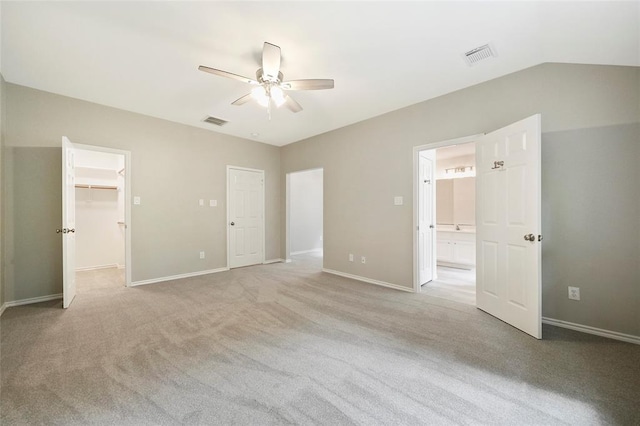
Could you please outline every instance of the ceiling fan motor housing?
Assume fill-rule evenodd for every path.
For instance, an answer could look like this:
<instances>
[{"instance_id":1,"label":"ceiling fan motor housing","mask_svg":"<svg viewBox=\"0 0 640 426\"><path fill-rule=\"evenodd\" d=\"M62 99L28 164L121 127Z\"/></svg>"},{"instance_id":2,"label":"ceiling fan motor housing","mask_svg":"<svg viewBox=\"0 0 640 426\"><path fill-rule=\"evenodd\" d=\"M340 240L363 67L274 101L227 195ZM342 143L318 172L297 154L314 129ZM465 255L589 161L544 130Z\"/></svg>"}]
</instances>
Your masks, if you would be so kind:
<instances>
[{"instance_id":1,"label":"ceiling fan motor housing","mask_svg":"<svg viewBox=\"0 0 640 426\"><path fill-rule=\"evenodd\" d=\"M262 83L268 82L272 83L279 84L283 81L283 74L282 72L278 72L278 74L276 78L270 78L270 76L265 76L268 78L265 78L262 67L261 69L260 67L256 72L256 79L259 83L264 84Z\"/></svg>"}]
</instances>

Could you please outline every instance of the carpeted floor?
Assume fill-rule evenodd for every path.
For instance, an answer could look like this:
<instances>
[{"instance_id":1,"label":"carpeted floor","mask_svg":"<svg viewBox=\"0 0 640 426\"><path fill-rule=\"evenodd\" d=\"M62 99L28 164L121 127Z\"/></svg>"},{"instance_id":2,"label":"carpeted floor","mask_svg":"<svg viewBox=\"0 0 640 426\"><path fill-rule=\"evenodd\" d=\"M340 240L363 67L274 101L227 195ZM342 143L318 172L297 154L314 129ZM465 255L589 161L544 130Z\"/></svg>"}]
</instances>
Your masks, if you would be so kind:
<instances>
[{"instance_id":1,"label":"carpeted floor","mask_svg":"<svg viewBox=\"0 0 640 426\"><path fill-rule=\"evenodd\" d=\"M174 424L394 424L576 424L640 424L640 346L545 326L543 341L537 341L471 306L421 294L400 292L319 272L318 262L307 259L284 264L258 266L177 281L127 288L82 292L67 311L56 302L9 308L1 317L1 418L1 424L117 425Z\"/></svg>"}]
</instances>

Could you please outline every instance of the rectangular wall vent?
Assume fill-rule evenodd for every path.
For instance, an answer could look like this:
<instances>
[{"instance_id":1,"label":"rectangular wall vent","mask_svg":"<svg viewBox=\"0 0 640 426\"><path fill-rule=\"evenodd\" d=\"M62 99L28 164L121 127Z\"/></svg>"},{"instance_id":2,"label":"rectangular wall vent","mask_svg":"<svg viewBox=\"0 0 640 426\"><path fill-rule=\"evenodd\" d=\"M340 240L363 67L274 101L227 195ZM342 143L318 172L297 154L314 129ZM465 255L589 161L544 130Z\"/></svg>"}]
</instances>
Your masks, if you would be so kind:
<instances>
[{"instance_id":1,"label":"rectangular wall vent","mask_svg":"<svg viewBox=\"0 0 640 426\"><path fill-rule=\"evenodd\" d=\"M210 116L208 116L202 121L219 126L222 126L229 122L222 119Z\"/></svg>"},{"instance_id":2,"label":"rectangular wall vent","mask_svg":"<svg viewBox=\"0 0 640 426\"><path fill-rule=\"evenodd\" d=\"M485 45L475 48L463 54L465 59L465 60L470 67L481 61L497 56L495 51L490 44L485 44Z\"/></svg>"}]
</instances>

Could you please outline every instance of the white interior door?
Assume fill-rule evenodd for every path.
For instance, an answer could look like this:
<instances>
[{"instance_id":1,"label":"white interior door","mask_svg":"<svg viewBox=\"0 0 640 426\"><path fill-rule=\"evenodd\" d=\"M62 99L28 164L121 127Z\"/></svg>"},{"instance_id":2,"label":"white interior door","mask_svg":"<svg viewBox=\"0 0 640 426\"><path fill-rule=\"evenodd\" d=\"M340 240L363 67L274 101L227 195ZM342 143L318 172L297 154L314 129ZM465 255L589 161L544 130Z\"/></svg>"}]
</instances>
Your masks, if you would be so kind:
<instances>
[{"instance_id":1,"label":"white interior door","mask_svg":"<svg viewBox=\"0 0 640 426\"><path fill-rule=\"evenodd\" d=\"M477 145L476 158L477 176L476 180L479 203L477 210L477 278L476 293L477 307L490 314L537 338L542 338L541 313L541 217L540 166L541 118L538 114L488 134L481 138Z\"/></svg>"},{"instance_id":2,"label":"white interior door","mask_svg":"<svg viewBox=\"0 0 640 426\"><path fill-rule=\"evenodd\" d=\"M229 167L228 172L228 254L228 263L230 268L259 264L264 262L264 172L262 171L234 168Z\"/></svg>"},{"instance_id":3,"label":"white interior door","mask_svg":"<svg viewBox=\"0 0 640 426\"><path fill-rule=\"evenodd\" d=\"M435 196L434 189L435 182L434 177L434 150L420 152L419 159L419 199L418 242L419 252L418 256L419 266L419 284L422 285L434 279L435 252L434 247L435 240L434 239Z\"/></svg>"},{"instance_id":4,"label":"white interior door","mask_svg":"<svg viewBox=\"0 0 640 426\"><path fill-rule=\"evenodd\" d=\"M62 236L63 258L63 308L68 308L72 302L76 294L75 265L75 150L74 146L67 137L62 137L62 229L57 230Z\"/></svg>"}]
</instances>

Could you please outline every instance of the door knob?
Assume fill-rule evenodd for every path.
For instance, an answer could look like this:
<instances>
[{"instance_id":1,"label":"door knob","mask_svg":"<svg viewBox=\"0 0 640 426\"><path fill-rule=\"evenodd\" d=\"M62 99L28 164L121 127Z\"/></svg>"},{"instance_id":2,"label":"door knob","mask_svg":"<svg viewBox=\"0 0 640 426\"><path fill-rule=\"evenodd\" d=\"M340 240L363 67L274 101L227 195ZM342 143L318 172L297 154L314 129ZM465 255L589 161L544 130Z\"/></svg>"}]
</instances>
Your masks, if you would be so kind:
<instances>
[{"instance_id":1,"label":"door knob","mask_svg":"<svg viewBox=\"0 0 640 426\"><path fill-rule=\"evenodd\" d=\"M56 233L58 234L62 232L62 229L56 229Z\"/></svg>"},{"instance_id":2,"label":"door knob","mask_svg":"<svg viewBox=\"0 0 640 426\"><path fill-rule=\"evenodd\" d=\"M434 225L432 224L428 226L430 227L429 228L433 229L434 227Z\"/></svg>"},{"instance_id":3,"label":"door knob","mask_svg":"<svg viewBox=\"0 0 640 426\"><path fill-rule=\"evenodd\" d=\"M532 234L528 234L524 236L524 239L527 241L535 241L535 236Z\"/></svg>"},{"instance_id":4,"label":"door knob","mask_svg":"<svg viewBox=\"0 0 640 426\"><path fill-rule=\"evenodd\" d=\"M231 222L230 225L233 226L236 224L233 222Z\"/></svg>"},{"instance_id":5,"label":"door knob","mask_svg":"<svg viewBox=\"0 0 640 426\"><path fill-rule=\"evenodd\" d=\"M71 233L75 233L75 228L72 228L67 230L69 231L67 232Z\"/></svg>"}]
</instances>

